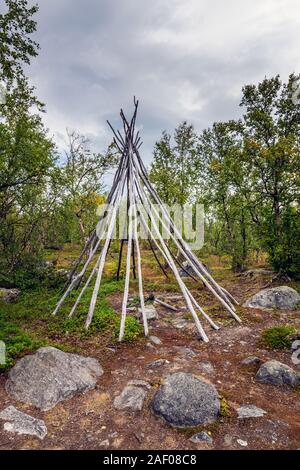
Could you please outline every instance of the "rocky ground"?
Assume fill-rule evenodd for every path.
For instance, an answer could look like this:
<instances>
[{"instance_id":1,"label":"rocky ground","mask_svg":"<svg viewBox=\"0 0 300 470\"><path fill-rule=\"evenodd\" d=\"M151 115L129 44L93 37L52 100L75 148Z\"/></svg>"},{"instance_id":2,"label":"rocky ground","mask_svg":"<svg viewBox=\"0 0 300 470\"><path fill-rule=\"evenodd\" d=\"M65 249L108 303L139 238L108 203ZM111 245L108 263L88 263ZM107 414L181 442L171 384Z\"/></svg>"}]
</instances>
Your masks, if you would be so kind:
<instances>
[{"instance_id":1,"label":"rocky ground","mask_svg":"<svg viewBox=\"0 0 300 470\"><path fill-rule=\"evenodd\" d=\"M223 324L219 332L205 328L211 341L206 344L197 339L193 322L184 309L175 313L156 305L159 318L151 321L151 332L156 338L140 340L131 344L101 344L101 340L88 343L84 354L99 360L104 372L98 379L95 388L59 403L49 411L40 411L32 406L20 403L9 396L5 390L6 374L0 376L0 411L11 405L35 418L44 421L48 434L43 438L15 434L3 429L3 420L0 424L0 449L296 449L300 448L300 390L260 383L254 378L261 363L257 360L247 365L242 361L250 356L258 357L262 363L274 358L300 372L300 366L292 363L291 352L268 350L260 346L261 332L270 326L291 324L300 329L300 311L265 310L249 308L240 310L244 322L240 325L231 320L225 312L217 311L213 319ZM150 406L150 402L167 375L177 372L189 372L214 385L221 399L221 415L215 423L184 430L171 427L162 418L155 416ZM265 277L254 280L246 276L237 278L227 286L239 301L244 301L266 283ZM248 418L238 416L238 409L245 405L253 405L265 411L260 416ZM160 298L179 307L184 306L178 294L165 292L161 289ZM207 442L193 442L192 436L202 431L206 431ZM111 304L118 310L121 300L121 295L117 293L110 297ZM135 387L131 401L123 390L131 381L130 387ZM123 404L129 400L131 408L124 408ZM214 309L207 299L207 308Z\"/></svg>"}]
</instances>

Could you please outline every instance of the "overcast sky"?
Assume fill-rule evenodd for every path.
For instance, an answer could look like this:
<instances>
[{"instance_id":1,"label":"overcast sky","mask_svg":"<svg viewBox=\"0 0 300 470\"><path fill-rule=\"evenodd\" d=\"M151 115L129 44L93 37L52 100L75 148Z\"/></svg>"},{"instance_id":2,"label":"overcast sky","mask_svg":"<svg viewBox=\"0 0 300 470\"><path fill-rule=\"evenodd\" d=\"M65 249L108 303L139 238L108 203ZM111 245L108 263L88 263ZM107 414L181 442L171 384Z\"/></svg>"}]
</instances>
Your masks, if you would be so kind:
<instances>
[{"instance_id":1,"label":"overcast sky","mask_svg":"<svg viewBox=\"0 0 300 470\"><path fill-rule=\"evenodd\" d=\"M237 117L241 112L239 105L242 86L247 83L256 83L266 76L270 77L278 73L285 79L292 72L300 72L300 50L299 46L300 14L300 0L75 0L41 0L39 4L37 40L41 47L39 57L33 60L30 69L31 82L36 86L39 98L46 103L47 111L45 121L59 146L63 146L66 128L75 129L88 136L97 150L103 151L111 140L111 134L106 124L107 118L117 125L119 109L122 105L130 114L132 110L132 98L134 94L140 99L140 105L138 123L142 130L144 145L143 153L146 163L150 162L153 145L164 129L172 131L179 122L186 120L192 122L198 131L210 125L215 121Z\"/></svg>"}]
</instances>

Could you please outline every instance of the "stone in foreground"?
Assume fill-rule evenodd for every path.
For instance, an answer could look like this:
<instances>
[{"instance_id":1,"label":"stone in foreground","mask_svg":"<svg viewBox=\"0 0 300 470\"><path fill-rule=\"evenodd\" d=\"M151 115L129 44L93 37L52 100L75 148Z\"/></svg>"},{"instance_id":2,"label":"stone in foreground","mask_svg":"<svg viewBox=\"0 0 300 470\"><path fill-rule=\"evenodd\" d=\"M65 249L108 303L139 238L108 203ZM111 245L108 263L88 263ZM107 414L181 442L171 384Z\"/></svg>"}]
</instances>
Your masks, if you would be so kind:
<instances>
[{"instance_id":1,"label":"stone in foreground","mask_svg":"<svg viewBox=\"0 0 300 470\"><path fill-rule=\"evenodd\" d=\"M266 413L266 411L253 405L244 405L237 409L238 417L239 419L243 419L254 418L263 417Z\"/></svg>"},{"instance_id":2,"label":"stone in foreground","mask_svg":"<svg viewBox=\"0 0 300 470\"><path fill-rule=\"evenodd\" d=\"M147 320L149 321L153 320L158 319L158 315L156 310L154 306L152 305L147 305L149 306L145 306L145 312ZM142 321L143 318L141 309L139 309L138 315L140 320Z\"/></svg>"},{"instance_id":3,"label":"stone in foreground","mask_svg":"<svg viewBox=\"0 0 300 470\"><path fill-rule=\"evenodd\" d=\"M286 385L291 387L295 387L300 386L300 376L293 369L286 365L280 362L275 360L271 360L263 364L259 369L256 375L256 380L262 383L270 384L278 386Z\"/></svg>"},{"instance_id":4,"label":"stone in foreground","mask_svg":"<svg viewBox=\"0 0 300 470\"><path fill-rule=\"evenodd\" d=\"M47 434L47 429L44 421L34 418L27 414L20 411L13 406L9 406L0 413L0 418L6 421L4 424L4 428L6 431L23 435L30 435L38 437L39 439L43 439Z\"/></svg>"},{"instance_id":5,"label":"stone in foreground","mask_svg":"<svg viewBox=\"0 0 300 470\"><path fill-rule=\"evenodd\" d=\"M288 310L293 310L297 308L300 304L300 294L295 290L287 286L281 286L279 287L271 288L262 290L249 299L244 303L244 307L257 308L275 309Z\"/></svg>"},{"instance_id":6,"label":"stone in foreground","mask_svg":"<svg viewBox=\"0 0 300 470\"><path fill-rule=\"evenodd\" d=\"M180 428L191 427L214 422L218 418L220 411L220 402L217 391L213 385L205 382L189 373L178 372L167 376L165 382L156 393L151 403L152 410L158 416L162 417L169 425Z\"/></svg>"},{"instance_id":7,"label":"stone in foreground","mask_svg":"<svg viewBox=\"0 0 300 470\"><path fill-rule=\"evenodd\" d=\"M146 397L146 392L140 387L129 385L123 389L121 394L115 398L114 403L114 407L119 410L123 410L128 409L134 411L141 411L143 406L144 401Z\"/></svg>"},{"instance_id":8,"label":"stone in foreground","mask_svg":"<svg viewBox=\"0 0 300 470\"><path fill-rule=\"evenodd\" d=\"M9 373L9 377L6 383L6 392L15 399L32 405L44 411L51 409L59 402L72 397L77 393L93 389L95 386L98 378L103 374L103 370L96 359L68 353L52 347L41 348L33 355L26 356L19 360Z\"/></svg>"}]
</instances>

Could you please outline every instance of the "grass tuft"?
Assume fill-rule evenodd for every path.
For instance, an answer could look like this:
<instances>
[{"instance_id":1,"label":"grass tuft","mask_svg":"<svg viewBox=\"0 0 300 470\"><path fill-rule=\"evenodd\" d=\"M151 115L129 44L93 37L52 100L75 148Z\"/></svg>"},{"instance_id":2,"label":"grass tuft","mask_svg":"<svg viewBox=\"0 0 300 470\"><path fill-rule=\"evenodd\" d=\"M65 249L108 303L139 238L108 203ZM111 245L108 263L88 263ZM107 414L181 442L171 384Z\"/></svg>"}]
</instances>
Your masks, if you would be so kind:
<instances>
[{"instance_id":1,"label":"grass tuft","mask_svg":"<svg viewBox=\"0 0 300 470\"><path fill-rule=\"evenodd\" d=\"M277 326L275 327L269 328L263 331L261 337L261 342L263 346L269 349L290 349L291 345L291 340L288 336L296 332L295 328L288 326Z\"/></svg>"}]
</instances>

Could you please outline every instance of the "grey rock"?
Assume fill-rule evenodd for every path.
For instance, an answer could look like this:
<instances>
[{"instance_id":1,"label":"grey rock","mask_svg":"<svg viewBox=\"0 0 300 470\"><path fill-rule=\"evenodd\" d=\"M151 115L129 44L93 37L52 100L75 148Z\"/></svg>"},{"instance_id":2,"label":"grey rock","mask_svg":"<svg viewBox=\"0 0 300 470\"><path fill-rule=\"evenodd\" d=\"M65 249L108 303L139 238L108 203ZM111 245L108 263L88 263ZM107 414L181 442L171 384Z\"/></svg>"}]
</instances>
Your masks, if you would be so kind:
<instances>
[{"instance_id":1,"label":"grey rock","mask_svg":"<svg viewBox=\"0 0 300 470\"><path fill-rule=\"evenodd\" d=\"M162 344L162 341L156 336L149 336L149 342L150 340L153 344L158 345Z\"/></svg>"},{"instance_id":2,"label":"grey rock","mask_svg":"<svg viewBox=\"0 0 300 470\"><path fill-rule=\"evenodd\" d=\"M260 268L256 269L254 269L248 270L243 273L243 276L248 277L256 277L268 275L274 275L275 273L274 271Z\"/></svg>"},{"instance_id":3,"label":"grey rock","mask_svg":"<svg viewBox=\"0 0 300 470\"><path fill-rule=\"evenodd\" d=\"M248 357L243 359L241 362L244 365L258 365L262 363L262 360L259 358L255 356L248 356Z\"/></svg>"},{"instance_id":4,"label":"grey rock","mask_svg":"<svg viewBox=\"0 0 300 470\"><path fill-rule=\"evenodd\" d=\"M197 354L190 348L182 346L174 346L174 350L178 352L180 354L185 355L189 357L195 357Z\"/></svg>"},{"instance_id":5,"label":"grey rock","mask_svg":"<svg viewBox=\"0 0 300 470\"><path fill-rule=\"evenodd\" d=\"M281 286L279 287L271 288L262 290L249 299L244 303L244 307L257 308L263 308L289 310L295 310L300 303L300 294L295 290L287 286Z\"/></svg>"},{"instance_id":6,"label":"grey rock","mask_svg":"<svg viewBox=\"0 0 300 470\"><path fill-rule=\"evenodd\" d=\"M77 393L92 389L96 386L97 378L103 374L103 370L99 363L96 359L85 357L75 354L66 353L58 349L51 347L40 348L34 355L26 356L19 360L9 373L9 377L6 383L6 392L15 399L32 405L44 411L52 408L59 402L72 397Z\"/></svg>"},{"instance_id":7,"label":"grey rock","mask_svg":"<svg viewBox=\"0 0 300 470\"><path fill-rule=\"evenodd\" d=\"M54 262L49 260L44 260L46 261L42 261L39 265L39 268L42 269L46 269L53 268L54 266Z\"/></svg>"},{"instance_id":8,"label":"grey rock","mask_svg":"<svg viewBox=\"0 0 300 470\"><path fill-rule=\"evenodd\" d=\"M192 266L190 265L188 261L184 261L182 264L182 265L184 269L181 268L179 271L180 276L183 277L189 277L189 275L194 275L192 276L197 277L197 275L194 270ZM211 270L208 267L208 266L203 263L202 263L209 274L211 274Z\"/></svg>"},{"instance_id":9,"label":"grey rock","mask_svg":"<svg viewBox=\"0 0 300 470\"><path fill-rule=\"evenodd\" d=\"M237 443L241 446L243 447L247 447L248 446L248 442L241 439L237 439Z\"/></svg>"},{"instance_id":10,"label":"grey rock","mask_svg":"<svg viewBox=\"0 0 300 470\"><path fill-rule=\"evenodd\" d=\"M190 439L191 442L196 443L204 442L212 445L213 441L212 437L207 434L207 433L203 431L198 433L197 433L193 435Z\"/></svg>"},{"instance_id":11,"label":"grey rock","mask_svg":"<svg viewBox=\"0 0 300 470\"><path fill-rule=\"evenodd\" d=\"M280 362L275 360L271 360L261 365L256 375L256 380L262 383L270 384L278 386L285 385L292 387L296 387L300 385L300 376L293 369L286 365Z\"/></svg>"},{"instance_id":12,"label":"grey rock","mask_svg":"<svg viewBox=\"0 0 300 470\"><path fill-rule=\"evenodd\" d=\"M61 268L63 269L60 269L56 271L55 270L55 275L62 278L67 278L69 275L70 271L67 269Z\"/></svg>"},{"instance_id":13,"label":"grey rock","mask_svg":"<svg viewBox=\"0 0 300 470\"><path fill-rule=\"evenodd\" d=\"M23 435L30 435L38 437L39 439L43 439L47 434L47 429L44 421L35 418L25 413L20 411L13 406L9 406L3 410L0 414L0 419L5 420L4 427L6 431L15 433Z\"/></svg>"},{"instance_id":14,"label":"grey rock","mask_svg":"<svg viewBox=\"0 0 300 470\"><path fill-rule=\"evenodd\" d=\"M187 323L184 319L174 319L176 320L172 320L172 323L174 327L178 329L182 329L186 328L188 324Z\"/></svg>"},{"instance_id":15,"label":"grey rock","mask_svg":"<svg viewBox=\"0 0 300 470\"><path fill-rule=\"evenodd\" d=\"M110 443L108 439L101 441L99 445L99 446L107 448L108 446L109 448Z\"/></svg>"},{"instance_id":16,"label":"grey rock","mask_svg":"<svg viewBox=\"0 0 300 470\"><path fill-rule=\"evenodd\" d=\"M187 373L179 372L167 376L164 383L155 394L151 403L152 410L158 416L164 418L166 422L172 426L182 428L191 427L214 422L218 418L220 410L220 402L217 391L213 385L205 382L191 374Z\"/></svg>"},{"instance_id":17,"label":"grey rock","mask_svg":"<svg viewBox=\"0 0 300 470\"><path fill-rule=\"evenodd\" d=\"M165 359L158 359L150 363L145 367L149 368L153 368L162 366L166 364L169 364L169 361Z\"/></svg>"},{"instance_id":18,"label":"grey rock","mask_svg":"<svg viewBox=\"0 0 300 470\"><path fill-rule=\"evenodd\" d=\"M181 268L179 271L180 276L183 277L189 277L189 273L191 275L195 275L195 273L193 267L186 261L185 260L182 264L182 265L184 269Z\"/></svg>"},{"instance_id":19,"label":"grey rock","mask_svg":"<svg viewBox=\"0 0 300 470\"><path fill-rule=\"evenodd\" d=\"M199 363L199 369L204 373L210 375L214 374L215 371L213 365L208 361L203 361Z\"/></svg>"},{"instance_id":20,"label":"grey rock","mask_svg":"<svg viewBox=\"0 0 300 470\"><path fill-rule=\"evenodd\" d=\"M266 413L266 411L253 405L244 405L237 409L238 417L240 419L254 418L263 417Z\"/></svg>"},{"instance_id":21,"label":"grey rock","mask_svg":"<svg viewBox=\"0 0 300 470\"><path fill-rule=\"evenodd\" d=\"M127 385L130 385L138 387L143 387L147 389L151 389L151 385L147 381L140 379L133 379L129 381Z\"/></svg>"},{"instance_id":22,"label":"grey rock","mask_svg":"<svg viewBox=\"0 0 300 470\"><path fill-rule=\"evenodd\" d=\"M18 289L13 288L9 289L5 288L0 288L0 301L3 301L8 303L15 300L20 294L21 291Z\"/></svg>"},{"instance_id":23,"label":"grey rock","mask_svg":"<svg viewBox=\"0 0 300 470\"><path fill-rule=\"evenodd\" d=\"M149 306L145 306L145 311L147 320L151 321L152 320L158 319L158 315L156 310L154 306L152 305L147 305ZM141 309L139 309L138 314L140 320L142 320L142 313Z\"/></svg>"},{"instance_id":24,"label":"grey rock","mask_svg":"<svg viewBox=\"0 0 300 470\"><path fill-rule=\"evenodd\" d=\"M128 385L123 390L121 394L115 398L114 403L114 407L119 410L128 409L134 411L141 411L143 406L144 401L146 397L146 392L140 387Z\"/></svg>"}]
</instances>

